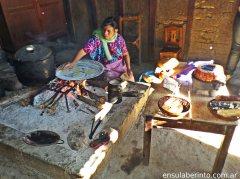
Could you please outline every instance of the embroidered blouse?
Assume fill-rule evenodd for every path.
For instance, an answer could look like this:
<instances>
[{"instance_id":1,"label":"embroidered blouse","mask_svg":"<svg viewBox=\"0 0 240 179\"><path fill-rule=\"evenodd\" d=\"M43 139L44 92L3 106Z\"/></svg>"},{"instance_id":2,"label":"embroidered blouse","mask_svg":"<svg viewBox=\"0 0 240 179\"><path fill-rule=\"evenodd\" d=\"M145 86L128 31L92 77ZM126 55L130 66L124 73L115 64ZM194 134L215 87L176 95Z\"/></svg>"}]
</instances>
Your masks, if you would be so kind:
<instances>
[{"instance_id":1,"label":"embroidered blouse","mask_svg":"<svg viewBox=\"0 0 240 179\"><path fill-rule=\"evenodd\" d=\"M108 47L111 55L112 56L112 60L107 60L103 47L101 40L98 37L94 36L91 37L84 46L83 50L84 50L85 53L89 54L92 59L98 61L103 64L106 65L106 64L110 64L119 60L123 60L123 55L128 52L125 41L121 35L119 33L115 41L113 42L108 43Z\"/></svg>"}]
</instances>

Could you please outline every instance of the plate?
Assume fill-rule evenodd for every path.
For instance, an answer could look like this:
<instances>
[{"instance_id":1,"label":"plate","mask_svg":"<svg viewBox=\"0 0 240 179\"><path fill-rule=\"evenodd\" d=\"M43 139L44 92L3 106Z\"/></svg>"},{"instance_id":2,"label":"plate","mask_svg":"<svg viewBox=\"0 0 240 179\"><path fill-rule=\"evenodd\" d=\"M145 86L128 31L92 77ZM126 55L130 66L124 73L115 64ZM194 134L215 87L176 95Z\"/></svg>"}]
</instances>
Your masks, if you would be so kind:
<instances>
[{"instance_id":1,"label":"plate","mask_svg":"<svg viewBox=\"0 0 240 179\"><path fill-rule=\"evenodd\" d=\"M227 114L227 116L223 114L221 115L222 114L217 111L221 109L213 109L215 108L213 104L223 103L223 106L226 106L221 108L223 109L222 110L222 111L231 110L234 112L234 109L230 109L233 108L228 106L233 106L232 104L230 105L231 101L233 104L233 102L240 103L239 96L217 96L216 98L210 101L209 100L208 106L208 110L209 108L210 112L218 118L229 121L235 121L239 119L240 119L240 114L238 114L234 113L233 115L229 116ZM240 108L235 109L239 111L240 111Z\"/></svg>"},{"instance_id":2,"label":"plate","mask_svg":"<svg viewBox=\"0 0 240 179\"><path fill-rule=\"evenodd\" d=\"M152 83L159 84L163 81L162 80L156 77L154 71L148 71L144 73L139 77L139 81L144 81L148 83Z\"/></svg>"},{"instance_id":3,"label":"plate","mask_svg":"<svg viewBox=\"0 0 240 179\"><path fill-rule=\"evenodd\" d=\"M185 99L179 97L171 96L165 96L161 98L160 98L158 102L158 106L161 112L165 115L171 117L178 117L178 118L186 116L189 112L190 108L190 103ZM163 108L164 103L171 98L172 99L176 98L175 99L179 100L183 107L183 108L182 112L177 115L175 114L173 114Z\"/></svg>"},{"instance_id":4,"label":"plate","mask_svg":"<svg viewBox=\"0 0 240 179\"><path fill-rule=\"evenodd\" d=\"M76 65L71 69L57 69L56 72L56 77L63 80L85 80L89 79L94 78L102 74L104 70L104 66L99 62L92 60L83 59L83 60L78 61Z\"/></svg>"}]
</instances>

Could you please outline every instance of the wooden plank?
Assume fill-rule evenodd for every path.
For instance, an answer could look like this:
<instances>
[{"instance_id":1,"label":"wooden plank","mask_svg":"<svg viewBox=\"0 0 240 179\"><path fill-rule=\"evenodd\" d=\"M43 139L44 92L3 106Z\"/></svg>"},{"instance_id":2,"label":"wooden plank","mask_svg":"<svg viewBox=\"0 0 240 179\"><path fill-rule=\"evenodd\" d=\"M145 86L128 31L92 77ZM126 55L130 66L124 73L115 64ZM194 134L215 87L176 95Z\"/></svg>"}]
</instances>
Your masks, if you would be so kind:
<instances>
[{"instance_id":1,"label":"wooden plank","mask_svg":"<svg viewBox=\"0 0 240 179\"><path fill-rule=\"evenodd\" d=\"M89 2L88 0L90 9L90 14L92 22L93 27L95 30L98 26L99 25L97 19L97 4L96 0L90 0Z\"/></svg>"},{"instance_id":2,"label":"wooden plank","mask_svg":"<svg viewBox=\"0 0 240 179\"><path fill-rule=\"evenodd\" d=\"M193 121L190 120L186 121L177 121L179 120L173 121L168 121L168 122L165 120L153 120L153 122L154 126L159 127L166 127L182 129L197 131L205 132L209 132L219 134L224 134L225 130L225 126L223 125L210 124ZM166 123L163 123L164 122Z\"/></svg>"},{"instance_id":3,"label":"wooden plank","mask_svg":"<svg viewBox=\"0 0 240 179\"><path fill-rule=\"evenodd\" d=\"M124 14L124 8L125 4L123 3L126 1L122 0L118 0L119 14L120 16L124 16L125 12Z\"/></svg>"},{"instance_id":4,"label":"wooden plank","mask_svg":"<svg viewBox=\"0 0 240 179\"><path fill-rule=\"evenodd\" d=\"M73 40L77 40L75 38L73 26L72 17L71 11L70 4L69 0L63 0L64 6L65 15L67 24L67 29L70 35L71 35L71 39Z\"/></svg>"},{"instance_id":5,"label":"wooden plank","mask_svg":"<svg viewBox=\"0 0 240 179\"><path fill-rule=\"evenodd\" d=\"M150 59L153 59L154 57L155 41L155 27L156 15L157 1L155 0L149 0L150 5L149 6L149 26L148 31L149 47L149 55Z\"/></svg>"},{"instance_id":6,"label":"wooden plank","mask_svg":"<svg viewBox=\"0 0 240 179\"><path fill-rule=\"evenodd\" d=\"M228 153L228 149L230 145L234 131L236 126L228 126L226 129L225 135L222 142L221 146L218 151L214 164L212 171L212 174L217 173L221 173L222 170Z\"/></svg>"},{"instance_id":7,"label":"wooden plank","mask_svg":"<svg viewBox=\"0 0 240 179\"><path fill-rule=\"evenodd\" d=\"M149 165L150 156L151 144L151 140L152 124L152 119L151 117L147 117L145 118L144 129L143 146L143 164L147 166L148 165Z\"/></svg>"},{"instance_id":8,"label":"wooden plank","mask_svg":"<svg viewBox=\"0 0 240 179\"><path fill-rule=\"evenodd\" d=\"M195 6L195 0L189 0L188 9L187 18L187 22L185 36L184 45L185 43L184 48L184 57L183 57L187 62L188 60L188 55L190 44L191 31L192 29L193 18Z\"/></svg>"}]
</instances>

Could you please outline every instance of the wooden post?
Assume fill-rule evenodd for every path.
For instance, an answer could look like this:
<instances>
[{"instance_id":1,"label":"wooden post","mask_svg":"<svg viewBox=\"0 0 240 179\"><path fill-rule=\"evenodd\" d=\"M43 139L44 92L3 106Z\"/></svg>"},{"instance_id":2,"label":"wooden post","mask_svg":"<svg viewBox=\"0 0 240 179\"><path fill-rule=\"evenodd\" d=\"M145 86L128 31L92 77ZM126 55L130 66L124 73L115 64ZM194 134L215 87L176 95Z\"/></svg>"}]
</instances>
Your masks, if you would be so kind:
<instances>
[{"instance_id":1,"label":"wooden post","mask_svg":"<svg viewBox=\"0 0 240 179\"><path fill-rule=\"evenodd\" d=\"M97 5L96 0L92 0L88 1L89 3L90 10L90 14L92 21L93 29L96 29L98 27L97 14Z\"/></svg>"},{"instance_id":2,"label":"wooden post","mask_svg":"<svg viewBox=\"0 0 240 179\"><path fill-rule=\"evenodd\" d=\"M191 32L192 28L193 17L195 6L195 0L189 0L188 5L187 21L185 36L184 45L184 53L183 51L184 57L183 57L187 62L188 58L188 55L190 43Z\"/></svg>"},{"instance_id":3,"label":"wooden post","mask_svg":"<svg viewBox=\"0 0 240 179\"><path fill-rule=\"evenodd\" d=\"M155 54L154 56L155 48L155 27L156 13L157 1L155 0L149 0L150 5L149 6L149 20L148 35L149 47L148 52L149 50L149 56L151 59L154 58Z\"/></svg>"},{"instance_id":4,"label":"wooden post","mask_svg":"<svg viewBox=\"0 0 240 179\"><path fill-rule=\"evenodd\" d=\"M218 151L214 164L212 171L212 174L217 173L221 173L222 170L228 153L228 149L231 142L232 137L234 133L235 127L237 126L227 126L226 129L224 137L221 145Z\"/></svg>"},{"instance_id":5,"label":"wooden post","mask_svg":"<svg viewBox=\"0 0 240 179\"><path fill-rule=\"evenodd\" d=\"M119 12L119 14L122 18L124 15L124 9L125 3L124 5L124 0L118 0Z\"/></svg>"},{"instance_id":6,"label":"wooden post","mask_svg":"<svg viewBox=\"0 0 240 179\"><path fill-rule=\"evenodd\" d=\"M144 136L143 141L144 139L143 144L143 164L145 165L149 165L150 156L151 144L151 140L152 124L152 118L151 116L147 116L145 119L144 126Z\"/></svg>"}]
</instances>

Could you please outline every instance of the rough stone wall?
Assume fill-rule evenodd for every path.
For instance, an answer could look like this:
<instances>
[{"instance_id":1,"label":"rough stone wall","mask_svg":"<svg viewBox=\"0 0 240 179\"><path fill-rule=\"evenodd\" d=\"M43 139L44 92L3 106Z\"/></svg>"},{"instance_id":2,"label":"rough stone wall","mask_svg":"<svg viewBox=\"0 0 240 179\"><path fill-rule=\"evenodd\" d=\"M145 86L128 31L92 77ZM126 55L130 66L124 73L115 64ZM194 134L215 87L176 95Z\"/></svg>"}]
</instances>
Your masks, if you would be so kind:
<instances>
[{"instance_id":1,"label":"rough stone wall","mask_svg":"<svg viewBox=\"0 0 240 179\"><path fill-rule=\"evenodd\" d=\"M159 53L163 46L164 42L163 40L164 36L164 25L171 24L186 24L187 19L188 5L188 0L170 0L172 1L166 0L157 0L156 14L155 33L155 59L158 59L159 57Z\"/></svg>"},{"instance_id":2,"label":"rough stone wall","mask_svg":"<svg viewBox=\"0 0 240 179\"><path fill-rule=\"evenodd\" d=\"M191 33L189 53L188 54L189 58L214 59L216 63L218 63L222 65L226 65L228 55L230 51L231 46L232 34L232 25L235 13L236 13L236 0L196 0L193 18L193 24Z\"/></svg>"}]
</instances>

